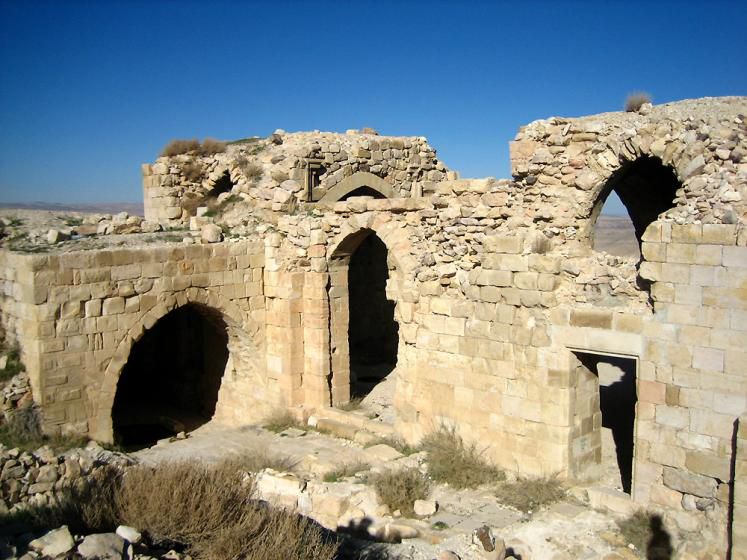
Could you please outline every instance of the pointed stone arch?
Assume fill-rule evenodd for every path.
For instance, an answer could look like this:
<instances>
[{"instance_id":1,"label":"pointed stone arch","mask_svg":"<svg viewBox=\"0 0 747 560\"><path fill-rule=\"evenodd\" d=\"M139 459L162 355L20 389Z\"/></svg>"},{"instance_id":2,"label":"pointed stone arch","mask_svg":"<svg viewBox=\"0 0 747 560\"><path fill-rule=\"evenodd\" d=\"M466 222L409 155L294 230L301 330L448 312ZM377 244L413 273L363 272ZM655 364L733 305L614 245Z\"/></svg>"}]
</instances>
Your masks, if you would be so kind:
<instances>
[{"instance_id":1,"label":"pointed stone arch","mask_svg":"<svg viewBox=\"0 0 747 560\"><path fill-rule=\"evenodd\" d=\"M392 185L383 179L369 172L362 171L345 178L332 188L326 192L319 202L335 202L341 200L358 189L367 188L378 193L385 198L393 198L396 196Z\"/></svg>"},{"instance_id":2,"label":"pointed stone arch","mask_svg":"<svg viewBox=\"0 0 747 560\"><path fill-rule=\"evenodd\" d=\"M221 320L225 325L228 335L228 359L234 371L240 368L244 371L248 370L258 383L265 383L262 364L263 347L258 326L238 305L220 295L206 289L193 287L179 293L165 295L157 305L142 314L122 337L105 369L100 387L94 397L92 425L89 431L91 437L99 441L111 442L113 438L113 428L112 413L119 379L135 344L161 319L173 311L189 304L201 305Z\"/></svg>"}]
</instances>

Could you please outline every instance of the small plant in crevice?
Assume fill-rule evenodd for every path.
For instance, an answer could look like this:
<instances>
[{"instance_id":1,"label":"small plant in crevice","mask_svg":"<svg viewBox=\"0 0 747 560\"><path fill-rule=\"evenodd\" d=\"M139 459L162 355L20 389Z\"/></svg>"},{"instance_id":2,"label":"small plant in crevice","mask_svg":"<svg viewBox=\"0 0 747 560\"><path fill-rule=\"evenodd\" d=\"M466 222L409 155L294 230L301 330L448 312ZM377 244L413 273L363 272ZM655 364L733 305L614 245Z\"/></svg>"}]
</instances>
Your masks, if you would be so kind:
<instances>
[{"instance_id":1,"label":"small plant in crevice","mask_svg":"<svg viewBox=\"0 0 747 560\"><path fill-rule=\"evenodd\" d=\"M355 462L353 463L345 464L338 468L325 474L323 478L324 482L332 483L337 482L345 478L351 477L361 472L368 470L371 466L367 463L361 462Z\"/></svg>"}]
</instances>

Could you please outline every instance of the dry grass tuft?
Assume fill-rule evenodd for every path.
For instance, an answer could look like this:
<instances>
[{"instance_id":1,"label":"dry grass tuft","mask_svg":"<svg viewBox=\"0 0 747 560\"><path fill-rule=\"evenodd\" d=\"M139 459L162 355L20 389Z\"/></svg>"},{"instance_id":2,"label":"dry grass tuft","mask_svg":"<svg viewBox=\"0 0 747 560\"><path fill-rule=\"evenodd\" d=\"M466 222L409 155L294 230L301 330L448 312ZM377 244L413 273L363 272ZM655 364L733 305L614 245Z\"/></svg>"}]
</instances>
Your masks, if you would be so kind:
<instances>
[{"instance_id":1,"label":"dry grass tuft","mask_svg":"<svg viewBox=\"0 0 747 560\"><path fill-rule=\"evenodd\" d=\"M187 161L182 165L181 169L182 173L190 182L195 183L201 183L203 178L203 168L198 162L194 161Z\"/></svg>"},{"instance_id":2,"label":"dry grass tuft","mask_svg":"<svg viewBox=\"0 0 747 560\"><path fill-rule=\"evenodd\" d=\"M366 480L372 484L380 500L389 507L392 512L398 510L405 516L414 517L414 501L427 499L430 493L430 482L427 477L416 468L406 468L398 470L388 470L379 474L373 474Z\"/></svg>"},{"instance_id":3,"label":"dry grass tuft","mask_svg":"<svg viewBox=\"0 0 747 560\"><path fill-rule=\"evenodd\" d=\"M226 148L226 143L212 138L205 138L201 145L197 139L175 139L170 141L162 150L160 156L163 157L170 157L183 154L193 154L203 156L207 156L219 153L225 152Z\"/></svg>"},{"instance_id":4,"label":"dry grass tuft","mask_svg":"<svg viewBox=\"0 0 747 560\"><path fill-rule=\"evenodd\" d=\"M50 436L43 434L42 429L41 411L35 405L10 411L6 414L4 420L0 415L0 442L10 449L17 448L28 451L33 451L45 445L58 452L63 452L69 449L85 446L88 440L81 436Z\"/></svg>"},{"instance_id":5,"label":"dry grass tuft","mask_svg":"<svg viewBox=\"0 0 747 560\"><path fill-rule=\"evenodd\" d=\"M0 524L13 523L36 529L51 528L66 524L76 533L102 532L111 531L119 524L131 525L145 532L153 542L180 542L194 558L214 560L287 560L333 560L340 544L310 520L283 510L275 509L253 499L253 477L239 467L244 461L229 460L213 467L195 462L168 463L153 467L140 465L121 472L111 466L100 470L84 484L72 486L56 505L32 508L19 514L0 516Z\"/></svg>"},{"instance_id":6,"label":"dry grass tuft","mask_svg":"<svg viewBox=\"0 0 747 560\"><path fill-rule=\"evenodd\" d=\"M200 155L206 156L224 152L226 151L226 143L213 138L205 138L202 143L199 150Z\"/></svg>"},{"instance_id":7,"label":"dry grass tuft","mask_svg":"<svg viewBox=\"0 0 747 560\"><path fill-rule=\"evenodd\" d=\"M360 409L364 400L360 397L350 399L347 403L337 405L336 408L345 411L354 411Z\"/></svg>"},{"instance_id":8,"label":"dry grass tuft","mask_svg":"<svg viewBox=\"0 0 747 560\"><path fill-rule=\"evenodd\" d=\"M286 410L278 410L267 417L262 425L263 429L277 433L283 432L287 429L292 427L304 430L308 429L306 426L297 421L295 417Z\"/></svg>"},{"instance_id":9,"label":"dry grass tuft","mask_svg":"<svg viewBox=\"0 0 747 560\"><path fill-rule=\"evenodd\" d=\"M200 151L200 142L196 139L173 139L162 150L160 156L163 157L170 157L193 152L196 153Z\"/></svg>"},{"instance_id":10,"label":"dry grass tuft","mask_svg":"<svg viewBox=\"0 0 747 560\"><path fill-rule=\"evenodd\" d=\"M641 557L645 554L646 558L657 559L667 559L672 558L673 549L670 536L664 525L660 515L642 510L639 510L616 522L626 544L632 544Z\"/></svg>"},{"instance_id":11,"label":"dry grass tuft","mask_svg":"<svg viewBox=\"0 0 747 560\"><path fill-rule=\"evenodd\" d=\"M643 104L652 102L651 96L645 92L633 92L628 95L625 101L625 111L630 112L635 112L639 111Z\"/></svg>"},{"instance_id":12,"label":"dry grass tuft","mask_svg":"<svg viewBox=\"0 0 747 560\"><path fill-rule=\"evenodd\" d=\"M332 483L337 482L345 478L351 477L370 468L370 464L363 462L354 462L356 463L345 464L331 472L326 473L323 478L324 482Z\"/></svg>"},{"instance_id":13,"label":"dry grass tuft","mask_svg":"<svg viewBox=\"0 0 747 560\"><path fill-rule=\"evenodd\" d=\"M251 453L246 453L226 461L226 467L251 473L256 473L264 469L270 468L277 471L286 472L290 472L294 470L296 462L289 457L272 452L263 447L259 447Z\"/></svg>"},{"instance_id":14,"label":"dry grass tuft","mask_svg":"<svg viewBox=\"0 0 747 560\"><path fill-rule=\"evenodd\" d=\"M420 451L418 447L408 445L400 436L391 436L389 437L383 437L376 439L365 445L366 448L372 447L380 444L387 445L398 451L404 455L409 456Z\"/></svg>"},{"instance_id":15,"label":"dry grass tuft","mask_svg":"<svg viewBox=\"0 0 747 560\"><path fill-rule=\"evenodd\" d=\"M457 489L472 488L505 480L505 473L500 469L488 463L474 444L468 446L457 433L455 429L443 426L424 438L421 446L428 454L428 473L435 481L448 484Z\"/></svg>"},{"instance_id":16,"label":"dry grass tuft","mask_svg":"<svg viewBox=\"0 0 747 560\"><path fill-rule=\"evenodd\" d=\"M502 484L496 492L496 496L500 502L524 513L535 512L542 507L557 502L565 496L566 492L559 480L555 477L545 477L541 478L531 478L519 479L514 482Z\"/></svg>"}]
</instances>

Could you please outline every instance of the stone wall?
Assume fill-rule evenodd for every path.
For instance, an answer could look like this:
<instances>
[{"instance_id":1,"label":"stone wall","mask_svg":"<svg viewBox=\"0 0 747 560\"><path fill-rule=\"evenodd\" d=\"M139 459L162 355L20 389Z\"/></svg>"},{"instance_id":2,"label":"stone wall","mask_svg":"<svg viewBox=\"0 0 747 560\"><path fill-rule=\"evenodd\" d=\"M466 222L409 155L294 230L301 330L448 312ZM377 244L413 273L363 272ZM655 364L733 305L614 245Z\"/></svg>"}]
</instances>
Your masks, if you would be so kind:
<instances>
[{"instance_id":1,"label":"stone wall","mask_svg":"<svg viewBox=\"0 0 747 560\"><path fill-rule=\"evenodd\" d=\"M176 156L144 169L148 217L179 222L189 214L182 205L189 192L203 198L226 173L243 204L236 212L251 214L264 244L246 241L27 257L5 256L7 324L23 326L34 393L50 424L110 438L110 413L118 376L134 341L170 309L191 301L220 310L229 329L229 356L215 419L236 424L253 422L280 406L304 417L347 402L351 394L349 262L364 239L374 233L387 247L389 275L385 297L394 302L398 333L394 430L412 443L442 424L452 425L499 466L523 475L553 475L584 481L598 476L600 436L599 379L579 369L578 354L620 357L635 364L636 397L632 495L628 502L670 510L679 529L694 532L706 521L722 528L729 498L734 423L747 409L747 241L745 100L740 98L683 102L627 114L539 121L521 130L512 146L513 180L459 180L447 173L423 139L394 139L369 135L289 134L201 159L203 183L189 182L182 165L194 156ZM652 179L632 208L642 247L641 262L594 252L590 235L602 203L611 190L639 188L625 173L643 160L642 179ZM644 208L646 189L660 189L655 178L672 176L670 210ZM391 198L342 197L363 185ZM310 163L325 167L316 186L308 172ZM217 195L215 209L230 195Z\"/></svg>"},{"instance_id":2,"label":"stone wall","mask_svg":"<svg viewBox=\"0 0 747 560\"><path fill-rule=\"evenodd\" d=\"M262 247L250 242L233 244L194 246L152 246L27 257L12 255L16 299L5 298L3 306L22 310L27 326L23 339L24 356L36 401L43 406L46 430L53 432L59 430L91 434L102 440L111 440L111 408L119 376L132 346L148 328L171 310L187 303L197 303L218 310L228 326L230 356L215 415L227 421L245 420L279 398L281 388L269 386L264 378L264 312Z\"/></svg>"},{"instance_id":3,"label":"stone wall","mask_svg":"<svg viewBox=\"0 0 747 560\"><path fill-rule=\"evenodd\" d=\"M447 168L437 159L435 151L423 137L387 137L352 130L345 134L319 132L277 133L268 138L229 145L226 151L208 157L189 154L161 158L153 165L143 164L145 212L146 219L170 222L186 219L200 203L209 204L211 191L227 176L229 191L250 203L254 208L287 209L289 204L335 200L360 187L367 187L379 192L384 197L414 197L432 189L436 182L447 178Z\"/></svg>"},{"instance_id":4,"label":"stone wall","mask_svg":"<svg viewBox=\"0 0 747 560\"><path fill-rule=\"evenodd\" d=\"M735 455L733 469L734 480L732 516L731 541L732 560L743 560L747 558L747 417L743 416L739 419L735 445Z\"/></svg>"}]
</instances>

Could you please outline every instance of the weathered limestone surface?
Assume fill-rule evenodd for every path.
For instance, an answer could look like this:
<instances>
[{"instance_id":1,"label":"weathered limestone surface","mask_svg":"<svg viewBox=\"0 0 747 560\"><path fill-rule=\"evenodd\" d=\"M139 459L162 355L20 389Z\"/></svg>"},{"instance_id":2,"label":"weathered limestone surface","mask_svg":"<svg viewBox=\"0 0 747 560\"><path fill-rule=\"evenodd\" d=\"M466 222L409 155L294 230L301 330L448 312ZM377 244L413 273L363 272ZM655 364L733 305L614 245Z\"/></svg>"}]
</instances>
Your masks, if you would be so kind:
<instances>
[{"instance_id":1,"label":"weathered limestone surface","mask_svg":"<svg viewBox=\"0 0 747 560\"><path fill-rule=\"evenodd\" d=\"M681 529L690 531L700 523L724 523L733 485L735 518L745 493L731 471L736 420L747 411L747 125L745 97L685 101L632 113L541 120L524 127L511 145L513 180L460 180L443 166L423 138L400 139L361 134L297 133L231 147L224 153L190 162L187 156L162 159L143 169L147 219L171 222L190 219L188 200L201 202L228 171L230 186L216 200L241 199L215 221L238 233L222 242L44 255L2 254L2 312L5 329L21 342L35 399L43 407L47 429L87 432L105 440L111 436L111 407L119 375L134 341L169 311L190 301L218 309L229 327L229 357L215 418L235 424L250 423L280 406L305 416L348 401L351 395L348 270L350 259L366 235L376 234L388 249L387 298L394 302L398 333L394 431L413 443L441 423L452 425L502 467L523 474L588 479L597 471L600 421L589 387L578 378L576 351L623 356L637 361L632 501L643 506L679 508ZM670 169L679 185L670 208L655 217L641 234L642 262L592 251L593 224L617 177L642 157ZM345 180L351 190L365 185L389 198L323 199ZM735 542L744 543L744 526L734 523ZM199 167L196 181L184 171L187 164ZM249 159L263 168L245 177ZM738 479L742 462L740 434L736 462ZM325 167L317 177L309 169L311 164Z\"/></svg>"}]
</instances>

